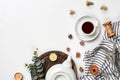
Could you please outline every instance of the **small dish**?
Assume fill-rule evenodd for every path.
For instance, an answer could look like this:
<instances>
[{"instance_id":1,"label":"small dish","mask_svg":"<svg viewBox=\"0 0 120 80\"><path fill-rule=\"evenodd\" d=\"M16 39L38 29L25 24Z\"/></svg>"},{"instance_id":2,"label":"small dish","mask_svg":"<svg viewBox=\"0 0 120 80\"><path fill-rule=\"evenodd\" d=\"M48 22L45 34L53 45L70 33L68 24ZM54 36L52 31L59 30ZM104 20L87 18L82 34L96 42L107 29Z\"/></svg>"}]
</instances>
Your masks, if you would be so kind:
<instances>
[{"instance_id":1,"label":"small dish","mask_svg":"<svg viewBox=\"0 0 120 80\"><path fill-rule=\"evenodd\" d=\"M101 28L100 29L100 24L97 18L93 16L84 16L80 18L77 22L75 26L75 31L79 39L85 41L89 41L93 40L99 35ZM94 33L91 34L93 35L85 35L84 32L83 33L81 26L82 28L83 23L86 23L84 22L89 22L93 23L95 29Z\"/></svg>"}]
</instances>

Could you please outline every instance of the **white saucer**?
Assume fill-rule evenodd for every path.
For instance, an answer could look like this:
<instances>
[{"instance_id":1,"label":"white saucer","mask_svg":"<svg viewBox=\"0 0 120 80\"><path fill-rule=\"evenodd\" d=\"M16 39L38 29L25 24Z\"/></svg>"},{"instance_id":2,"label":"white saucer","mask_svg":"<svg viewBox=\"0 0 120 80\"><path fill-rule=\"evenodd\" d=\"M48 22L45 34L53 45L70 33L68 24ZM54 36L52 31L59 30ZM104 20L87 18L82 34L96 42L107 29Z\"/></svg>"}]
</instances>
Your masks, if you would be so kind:
<instances>
[{"instance_id":1,"label":"white saucer","mask_svg":"<svg viewBox=\"0 0 120 80\"><path fill-rule=\"evenodd\" d=\"M47 73L45 79L46 80L76 80L76 76L73 70L69 69L70 68L66 68L61 64L57 64L53 66L47 71Z\"/></svg>"},{"instance_id":2,"label":"white saucer","mask_svg":"<svg viewBox=\"0 0 120 80\"><path fill-rule=\"evenodd\" d=\"M85 41L89 41L93 40L99 35L101 28L100 29L100 24L97 18L96 18L92 16L84 16L80 18L77 22L75 26L75 31L79 39ZM81 29L82 26L84 22L86 22L89 21L93 23L94 26L95 24L96 29L95 33L91 35L88 36L83 34L82 30Z\"/></svg>"}]
</instances>

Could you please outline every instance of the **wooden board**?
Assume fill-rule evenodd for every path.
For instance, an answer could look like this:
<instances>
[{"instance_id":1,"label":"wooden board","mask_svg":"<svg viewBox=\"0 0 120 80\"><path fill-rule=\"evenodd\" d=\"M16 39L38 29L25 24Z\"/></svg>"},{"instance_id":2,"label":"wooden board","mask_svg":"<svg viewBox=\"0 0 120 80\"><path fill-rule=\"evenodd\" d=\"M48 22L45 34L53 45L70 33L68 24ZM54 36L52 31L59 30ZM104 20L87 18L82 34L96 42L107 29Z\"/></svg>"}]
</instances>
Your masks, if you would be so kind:
<instances>
[{"instance_id":1,"label":"wooden board","mask_svg":"<svg viewBox=\"0 0 120 80\"><path fill-rule=\"evenodd\" d=\"M50 52L45 52L45 53L39 56L40 60L44 60L45 62L44 61L43 66L45 72L45 76L49 68L56 64L58 64L62 63L67 59L68 55L63 52L59 51L48 51ZM52 62L51 60L50 62L49 55L52 53L56 53L58 58L57 59L57 60ZM71 60L72 62L72 68L74 71L77 77L77 69L75 64L73 60Z\"/></svg>"}]
</instances>

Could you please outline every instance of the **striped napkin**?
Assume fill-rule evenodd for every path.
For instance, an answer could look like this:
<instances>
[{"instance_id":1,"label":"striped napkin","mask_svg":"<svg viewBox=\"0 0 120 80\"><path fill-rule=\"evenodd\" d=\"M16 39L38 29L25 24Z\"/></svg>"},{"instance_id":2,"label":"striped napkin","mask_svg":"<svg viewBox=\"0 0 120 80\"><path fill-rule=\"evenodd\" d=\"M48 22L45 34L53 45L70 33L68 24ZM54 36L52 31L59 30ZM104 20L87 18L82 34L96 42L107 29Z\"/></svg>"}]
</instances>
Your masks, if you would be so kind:
<instances>
[{"instance_id":1,"label":"striped napkin","mask_svg":"<svg viewBox=\"0 0 120 80\"><path fill-rule=\"evenodd\" d=\"M85 53L84 57L85 56L84 60L85 64L85 71L83 76L79 78L81 79L79 80L120 80L120 76L119 72L120 68L119 69L120 65L117 63L120 63L119 60L120 62L120 56L119 58L120 54L120 21L116 21L118 22L113 22L112 25L113 29L116 33L116 36L109 38L107 36L106 31L103 38L103 42L102 40L101 42L93 51L89 51L85 52ZM90 70L90 66L92 65L96 65L99 69L99 73L98 73L95 75L91 74ZM116 58L117 56L117 60Z\"/></svg>"}]
</instances>

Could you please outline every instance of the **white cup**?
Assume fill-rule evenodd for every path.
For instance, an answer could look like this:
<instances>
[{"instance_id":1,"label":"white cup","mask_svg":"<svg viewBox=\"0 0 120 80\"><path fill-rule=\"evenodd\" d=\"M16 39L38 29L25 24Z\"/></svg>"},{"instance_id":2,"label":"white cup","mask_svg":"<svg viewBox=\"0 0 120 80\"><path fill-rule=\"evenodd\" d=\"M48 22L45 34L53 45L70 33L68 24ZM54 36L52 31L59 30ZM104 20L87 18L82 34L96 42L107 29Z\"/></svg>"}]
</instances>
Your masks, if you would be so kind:
<instances>
[{"instance_id":1,"label":"white cup","mask_svg":"<svg viewBox=\"0 0 120 80\"><path fill-rule=\"evenodd\" d=\"M96 30L96 26L98 25L95 25L93 21L86 21L82 23L81 27L81 31L83 35L90 36L94 34Z\"/></svg>"}]
</instances>

